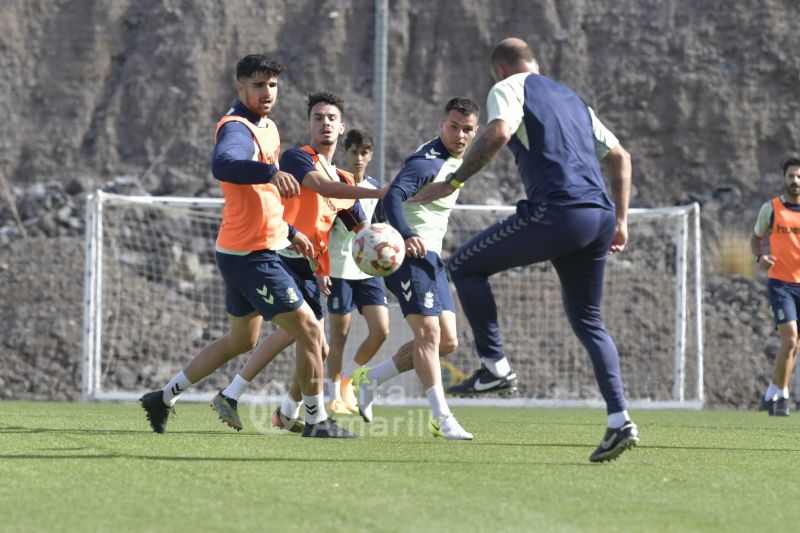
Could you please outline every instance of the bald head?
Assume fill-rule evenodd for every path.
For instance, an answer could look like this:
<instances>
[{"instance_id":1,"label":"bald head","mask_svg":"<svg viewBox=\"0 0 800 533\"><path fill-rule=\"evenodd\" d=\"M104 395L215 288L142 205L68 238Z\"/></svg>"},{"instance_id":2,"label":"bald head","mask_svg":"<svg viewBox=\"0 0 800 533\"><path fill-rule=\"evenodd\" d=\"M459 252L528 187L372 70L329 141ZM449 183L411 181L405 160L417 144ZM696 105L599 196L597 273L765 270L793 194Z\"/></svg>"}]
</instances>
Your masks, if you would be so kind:
<instances>
[{"instance_id":1,"label":"bald head","mask_svg":"<svg viewBox=\"0 0 800 533\"><path fill-rule=\"evenodd\" d=\"M496 81L502 80L511 75L524 72L530 72L539 73L538 64L529 46L524 40L517 38L506 38L499 43L494 49L492 53L490 62L492 74Z\"/></svg>"}]
</instances>

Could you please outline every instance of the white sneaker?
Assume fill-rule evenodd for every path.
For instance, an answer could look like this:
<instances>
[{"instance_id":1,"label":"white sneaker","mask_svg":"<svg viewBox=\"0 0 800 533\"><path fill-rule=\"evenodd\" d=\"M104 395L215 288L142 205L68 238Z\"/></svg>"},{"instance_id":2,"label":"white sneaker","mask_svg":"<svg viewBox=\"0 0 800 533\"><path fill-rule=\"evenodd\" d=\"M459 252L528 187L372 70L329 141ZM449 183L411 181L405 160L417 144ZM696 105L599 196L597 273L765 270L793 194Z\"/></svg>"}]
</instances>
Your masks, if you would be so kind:
<instances>
[{"instance_id":1,"label":"white sneaker","mask_svg":"<svg viewBox=\"0 0 800 533\"><path fill-rule=\"evenodd\" d=\"M356 370L352 376L352 383L356 393L358 410L365 422L371 422L373 418L372 406L375 399L375 386L369 379L367 374L371 368L363 367Z\"/></svg>"},{"instance_id":2,"label":"white sneaker","mask_svg":"<svg viewBox=\"0 0 800 533\"><path fill-rule=\"evenodd\" d=\"M440 436L450 440L473 440L473 435L462 428L452 413L451 414L443 415L437 418L432 418L429 423L430 430L434 436Z\"/></svg>"}]
</instances>

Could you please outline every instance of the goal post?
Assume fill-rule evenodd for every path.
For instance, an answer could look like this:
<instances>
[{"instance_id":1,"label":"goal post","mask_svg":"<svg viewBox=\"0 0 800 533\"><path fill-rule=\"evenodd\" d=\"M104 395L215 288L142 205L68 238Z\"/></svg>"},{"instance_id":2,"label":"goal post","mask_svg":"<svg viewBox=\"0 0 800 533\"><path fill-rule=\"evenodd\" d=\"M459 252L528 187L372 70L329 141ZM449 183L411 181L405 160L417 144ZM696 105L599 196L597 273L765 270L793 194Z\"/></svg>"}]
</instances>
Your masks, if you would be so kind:
<instances>
[{"instance_id":1,"label":"goal post","mask_svg":"<svg viewBox=\"0 0 800 533\"><path fill-rule=\"evenodd\" d=\"M87 400L130 400L162 386L204 346L227 332L223 284L214 262L214 244L223 206L223 199L116 195L98 190L87 198L86 212L82 399ZM703 403L702 279L701 273L699 205L629 210L629 245L623 253L609 256L604 287L603 318L618 348L626 394L632 407L699 408ZM520 394L515 398L452 399L452 405L603 406L588 356L565 320L557 276L549 262L512 269L489 278L500 312L500 327L508 358L519 376ZM453 210L443 250L445 260L467 238L514 211L514 207L459 205ZM242 401L279 401L290 382L294 367L294 350L290 347L257 377ZM442 361L445 384L461 379L478 366L473 337L456 298L459 350ZM425 396L413 371L388 384L380 401L400 405L426 405ZM186 400L207 400L226 385L245 362L246 355L236 358L181 396ZM390 336L373 361L383 361L412 336L389 291ZM348 361L367 332L363 319L354 316L343 360ZM262 337L273 331L274 325L264 322Z\"/></svg>"}]
</instances>

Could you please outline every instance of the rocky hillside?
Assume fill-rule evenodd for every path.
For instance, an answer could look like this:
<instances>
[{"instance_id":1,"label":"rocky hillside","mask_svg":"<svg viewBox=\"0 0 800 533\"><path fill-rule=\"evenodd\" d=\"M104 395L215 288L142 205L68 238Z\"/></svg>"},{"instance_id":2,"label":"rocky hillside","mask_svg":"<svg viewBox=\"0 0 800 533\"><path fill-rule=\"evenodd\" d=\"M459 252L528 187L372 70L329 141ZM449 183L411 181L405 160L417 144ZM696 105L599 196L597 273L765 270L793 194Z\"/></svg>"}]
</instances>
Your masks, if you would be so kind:
<instances>
[{"instance_id":1,"label":"rocky hillside","mask_svg":"<svg viewBox=\"0 0 800 533\"><path fill-rule=\"evenodd\" d=\"M79 386L83 204L86 193L98 187L160 195L217 196L219 191L208 165L214 123L234 99L233 68L240 55L263 51L288 65L274 117L286 145L304 142L305 95L322 88L343 94L350 126L372 127L373 2L366 0L231 0L4 0L0 5L0 161L0 318L7 331L0 341L0 397L76 397ZM411 0L390 1L387 177L399 166L404 155L435 133L441 107L447 98L460 93L483 103L490 84L486 60L494 43L507 36L525 37L536 51L544 73L577 89L618 136L634 157L634 207L701 202L706 254L706 389L710 402L749 406L766 380L775 347L761 281L720 275L714 260L721 237L749 233L759 204L780 190L778 167L781 157L800 146L796 89L800 77L799 34L792 28L798 10L793 2L773 0L645 0L634 2L607 0L456 0L436 3ZM510 203L522 194L507 153L482 173L483 185L465 189L462 202ZM40 376L58 375L58 387ZM58 366L57 375L43 368Z\"/></svg>"}]
</instances>

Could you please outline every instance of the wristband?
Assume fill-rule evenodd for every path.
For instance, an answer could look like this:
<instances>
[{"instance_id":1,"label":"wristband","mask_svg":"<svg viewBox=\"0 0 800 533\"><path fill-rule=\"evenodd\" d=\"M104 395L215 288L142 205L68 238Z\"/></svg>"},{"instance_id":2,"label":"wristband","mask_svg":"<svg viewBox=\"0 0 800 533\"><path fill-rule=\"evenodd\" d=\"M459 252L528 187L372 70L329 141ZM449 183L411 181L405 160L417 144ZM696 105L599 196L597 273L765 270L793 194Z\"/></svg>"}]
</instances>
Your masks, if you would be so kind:
<instances>
[{"instance_id":1,"label":"wristband","mask_svg":"<svg viewBox=\"0 0 800 533\"><path fill-rule=\"evenodd\" d=\"M454 174L447 182L452 187L457 190L462 188L466 182L458 181L456 178Z\"/></svg>"}]
</instances>

